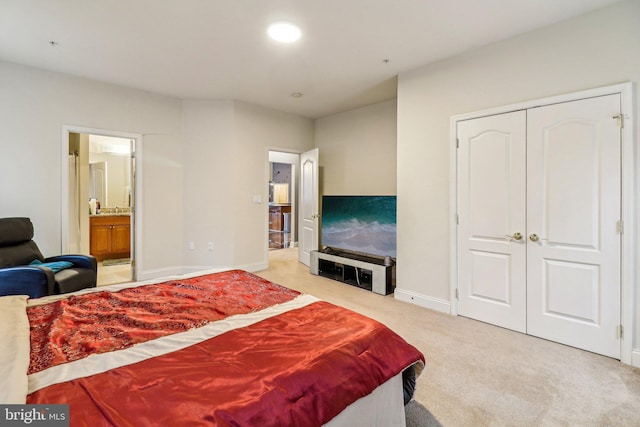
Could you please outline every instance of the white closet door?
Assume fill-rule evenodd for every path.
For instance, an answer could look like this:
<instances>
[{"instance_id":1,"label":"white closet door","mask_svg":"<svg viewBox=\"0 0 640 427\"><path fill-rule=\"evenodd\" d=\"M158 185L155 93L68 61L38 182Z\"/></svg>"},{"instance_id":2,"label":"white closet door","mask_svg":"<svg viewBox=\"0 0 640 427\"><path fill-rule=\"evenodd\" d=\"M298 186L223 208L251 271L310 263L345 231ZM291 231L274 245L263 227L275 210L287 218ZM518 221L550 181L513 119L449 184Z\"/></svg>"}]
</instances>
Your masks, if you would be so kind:
<instances>
[{"instance_id":1,"label":"white closet door","mask_svg":"<svg viewBox=\"0 0 640 427\"><path fill-rule=\"evenodd\" d=\"M621 242L618 227L621 209L621 178L620 130L614 117L620 113L620 95L605 96L541 107L528 110L527 139L527 319L527 332L533 335L620 359L620 343L616 329L620 323L620 258Z\"/></svg>"},{"instance_id":2,"label":"white closet door","mask_svg":"<svg viewBox=\"0 0 640 427\"><path fill-rule=\"evenodd\" d=\"M519 111L460 122L457 131L459 141L458 158L458 289L459 293L458 312L462 315L525 333L526 327L526 242L525 216L526 112Z\"/></svg>"}]
</instances>

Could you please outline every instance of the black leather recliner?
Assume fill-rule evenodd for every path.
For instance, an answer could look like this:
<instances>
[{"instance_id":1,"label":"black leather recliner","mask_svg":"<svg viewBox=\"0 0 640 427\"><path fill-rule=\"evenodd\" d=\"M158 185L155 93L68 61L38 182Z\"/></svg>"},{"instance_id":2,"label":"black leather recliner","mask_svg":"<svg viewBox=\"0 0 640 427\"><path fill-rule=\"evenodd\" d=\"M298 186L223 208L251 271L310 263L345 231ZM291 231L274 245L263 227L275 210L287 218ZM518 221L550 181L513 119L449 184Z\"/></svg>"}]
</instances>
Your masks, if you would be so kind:
<instances>
[{"instance_id":1,"label":"black leather recliner","mask_svg":"<svg viewBox=\"0 0 640 427\"><path fill-rule=\"evenodd\" d=\"M32 299L48 295L72 292L82 289L96 286L97 278L97 262L94 256L88 255L63 255L44 258L37 245L32 239L34 235L33 224L29 218L1 218L0 223L0 296L9 295L29 295ZM35 261L45 263L65 261L72 265L57 272L49 268L36 264L31 264Z\"/></svg>"}]
</instances>

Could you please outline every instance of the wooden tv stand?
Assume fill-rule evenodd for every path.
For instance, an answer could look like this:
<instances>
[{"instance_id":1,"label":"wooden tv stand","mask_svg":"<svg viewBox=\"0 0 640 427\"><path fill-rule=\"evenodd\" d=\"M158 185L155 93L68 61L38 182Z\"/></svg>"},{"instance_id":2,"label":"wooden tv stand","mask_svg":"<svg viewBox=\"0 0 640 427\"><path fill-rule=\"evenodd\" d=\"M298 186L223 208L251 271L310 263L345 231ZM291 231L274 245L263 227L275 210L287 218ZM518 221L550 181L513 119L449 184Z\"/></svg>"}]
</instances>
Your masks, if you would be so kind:
<instances>
[{"instance_id":1,"label":"wooden tv stand","mask_svg":"<svg viewBox=\"0 0 640 427\"><path fill-rule=\"evenodd\" d=\"M310 270L311 274L318 275L342 282L371 291L378 294L385 295L389 294L393 292L392 276L392 266L385 266L383 259L352 254L335 252L327 253L320 251L311 251Z\"/></svg>"}]
</instances>

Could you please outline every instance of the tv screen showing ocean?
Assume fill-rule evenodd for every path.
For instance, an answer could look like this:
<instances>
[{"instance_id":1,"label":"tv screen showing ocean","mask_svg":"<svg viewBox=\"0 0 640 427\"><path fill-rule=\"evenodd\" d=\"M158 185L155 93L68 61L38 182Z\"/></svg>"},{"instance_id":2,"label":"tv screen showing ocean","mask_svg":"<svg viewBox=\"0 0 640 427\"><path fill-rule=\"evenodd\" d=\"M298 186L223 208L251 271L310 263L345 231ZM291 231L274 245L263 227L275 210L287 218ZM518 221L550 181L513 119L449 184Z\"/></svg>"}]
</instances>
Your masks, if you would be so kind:
<instances>
[{"instance_id":1,"label":"tv screen showing ocean","mask_svg":"<svg viewBox=\"0 0 640 427\"><path fill-rule=\"evenodd\" d=\"M322 245L333 248L374 255L396 257L396 196L324 196L322 210Z\"/></svg>"}]
</instances>

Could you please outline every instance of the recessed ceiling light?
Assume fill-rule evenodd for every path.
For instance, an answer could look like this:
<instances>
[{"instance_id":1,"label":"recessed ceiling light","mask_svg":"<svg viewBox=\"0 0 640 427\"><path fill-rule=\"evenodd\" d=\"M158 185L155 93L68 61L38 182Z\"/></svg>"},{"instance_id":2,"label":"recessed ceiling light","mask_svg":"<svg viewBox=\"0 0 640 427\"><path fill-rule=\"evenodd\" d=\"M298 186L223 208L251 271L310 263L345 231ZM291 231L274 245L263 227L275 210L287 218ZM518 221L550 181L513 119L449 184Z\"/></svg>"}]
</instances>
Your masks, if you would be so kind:
<instances>
[{"instance_id":1,"label":"recessed ceiling light","mask_svg":"<svg viewBox=\"0 0 640 427\"><path fill-rule=\"evenodd\" d=\"M301 33L300 29L296 26L292 24L284 22L281 22L270 25L268 29L268 35L273 39L279 42L284 43L291 43L297 41L301 37Z\"/></svg>"},{"instance_id":2,"label":"recessed ceiling light","mask_svg":"<svg viewBox=\"0 0 640 427\"><path fill-rule=\"evenodd\" d=\"M296 98L300 98L304 95L302 93L298 92L294 92L289 95L292 97Z\"/></svg>"}]
</instances>

